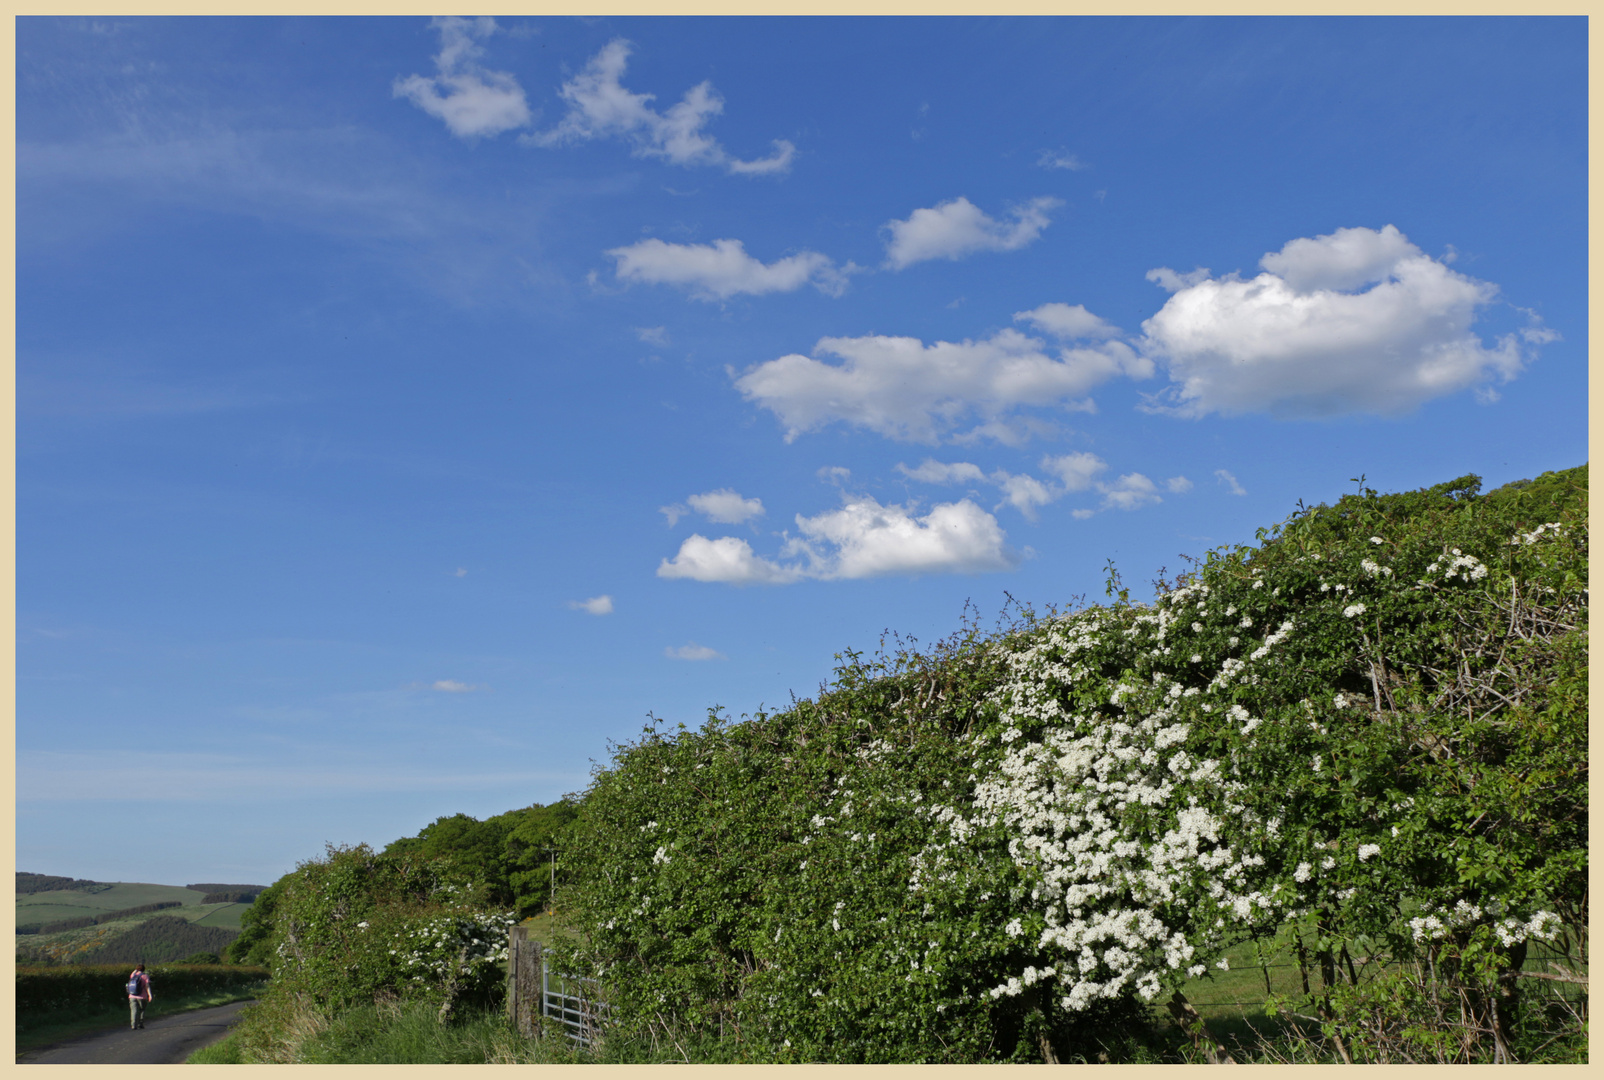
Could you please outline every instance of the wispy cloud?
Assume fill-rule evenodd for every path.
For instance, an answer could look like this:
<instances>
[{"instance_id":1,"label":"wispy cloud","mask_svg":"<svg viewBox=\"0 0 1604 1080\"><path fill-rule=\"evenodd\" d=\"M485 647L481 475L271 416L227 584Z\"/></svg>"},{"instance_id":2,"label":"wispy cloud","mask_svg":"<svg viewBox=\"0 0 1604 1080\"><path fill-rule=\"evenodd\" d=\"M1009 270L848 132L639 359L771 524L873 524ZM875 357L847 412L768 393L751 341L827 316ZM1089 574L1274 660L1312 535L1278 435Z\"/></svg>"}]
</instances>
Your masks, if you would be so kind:
<instances>
[{"instance_id":1,"label":"wispy cloud","mask_svg":"<svg viewBox=\"0 0 1604 1080\"><path fill-rule=\"evenodd\" d=\"M706 124L723 110L723 100L707 80L689 90L680 102L661 114L649 106L656 95L632 93L620 84L633 45L619 38L607 43L578 76L563 84L559 94L568 105L568 112L553 129L521 137L540 147L605 138L618 138L630 143L634 156L659 158L680 166L718 166L735 175L755 176L779 174L788 171L795 152L794 144L782 139L771 140L775 152L767 158L744 160L731 157L717 141L703 131Z\"/></svg>"},{"instance_id":2,"label":"wispy cloud","mask_svg":"<svg viewBox=\"0 0 1604 1080\"><path fill-rule=\"evenodd\" d=\"M909 479L926 483L949 484L972 484L983 483L1000 488L1005 496L995 509L1010 504L1029 520L1037 520L1037 508L1053 501L1063 493L1028 475L1015 474L999 469L987 474L971 462L944 463L927 458L915 469L898 462L896 469Z\"/></svg>"},{"instance_id":3,"label":"wispy cloud","mask_svg":"<svg viewBox=\"0 0 1604 1080\"><path fill-rule=\"evenodd\" d=\"M614 609L613 601L610 595L603 594L599 596L579 601L568 601L569 609L583 610L592 615L600 616L612 613Z\"/></svg>"},{"instance_id":4,"label":"wispy cloud","mask_svg":"<svg viewBox=\"0 0 1604 1080\"><path fill-rule=\"evenodd\" d=\"M345 260L364 261L388 276L462 305L530 304L532 283L565 288L564 280L530 252L528 243L562 187L533 182L524 201L509 205L464 195L433 161L369 128L300 126L268 127L235 126L236 118L195 113L166 119L167 123L56 142L20 142L16 145L18 197L30 248L70 248L141 216L180 212L203 220L209 215L244 216L338 240ZM594 190L621 190L625 181L605 177ZM337 262L323 270L349 272L349 263Z\"/></svg>"},{"instance_id":5,"label":"wispy cloud","mask_svg":"<svg viewBox=\"0 0 1604 1080\"><path fill-rule=\"evenodd\" d=\"M726 655L714 649L691 642L683 646L666 648L664 652L667 658L692 661L722 660L727 659Z\"/></svg>"},{"instance_id":6,"label":"wispy cloud","mask_svg":"<svg viewBox=\"0 0 1604 1080\"><path fill-rule=\"evenodd\" d=\"M1224 469L1216 469L1215 474L1221 484L1226 485L1229 494L1241 496L1248 494L1232 473Z\"/></svg>"},{"instance_id":7,"label":"wispy cloud","mask_svg":"<svg viewBox=\"0 0 1604 1080\"><path fill-rule=\"evenodd\" d=\"M1028 475L1010 473L1000 468L988 474L970 462L942 463L928 458L915 469L900 463L895 468L909 479L929 483L984 483L1000 488L1004 495L1002 504L1012 505L1030 520L1036 520L1038 507L1049 504L1070 493L1094 489L1103 495L1101 508L1131 510L1162 501L1152 480L1140 473L1125 474L1112 483L1103 483L1095 479L1108 468L1107 463L1089 451L1044 457L1039 466L1053 479L1046 482ZM1165 481L1165 486L1171 493L1180 494L1190 491L1193 485L1185 476L1176 476ZM1095 512L1089 509L1072 511L1076 518L1088 517Z\"/></svg>"},{"instance_id":8,"label":"wispy cloud","mask_svg":"<svg viewBox=\"0 0 1604 1080\"><path fill-rule=\"evenodd\" d=\"M1039 155L1037 165L1044 168L1078 171L1086 169L1088 166L1073 155L1060 148L1059 150L1042 150Z\"/></svg>"},{"instance_id":9,"label":"wispy cloud","mask_svg":"<svg viewBox=\"0 0 1604 1080\"><path fill-rule=\"evenodd\" d=\"M475 692L487 688L477 684L469 684L454 680L444 679L435 681L430 688L438 692L458 694Z\"/></svg>"},{"instance_id":10,"label":"wispy cloud","mask_svg":"<svg viewBox=\"0 0 1604 1080\"><path fill-rule=\"evenodd\" d=\"M125 751L83 752L18 751L17 797L20 802L94 801L152 803L251 799L272 802L313 797L346 797L367 793L420 791L471 792L506 785L557 784L560 789L584 784L583 774L530 770L498 772L466 772L449 768L421 769L368 757L332 767L308 766L299 763L263 764L259 759L225 754ZM141 782L130 789L126 778L136 774Z\"/></svg>"}]
</instances>

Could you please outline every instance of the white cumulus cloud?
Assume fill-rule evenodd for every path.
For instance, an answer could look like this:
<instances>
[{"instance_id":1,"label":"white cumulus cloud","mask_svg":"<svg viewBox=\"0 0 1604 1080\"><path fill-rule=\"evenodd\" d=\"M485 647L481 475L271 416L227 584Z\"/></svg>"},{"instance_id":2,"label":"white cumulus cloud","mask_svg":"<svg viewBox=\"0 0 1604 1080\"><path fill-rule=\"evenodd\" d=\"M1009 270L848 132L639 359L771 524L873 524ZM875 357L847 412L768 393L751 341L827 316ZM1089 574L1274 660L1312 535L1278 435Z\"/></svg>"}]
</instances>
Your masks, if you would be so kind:
<instances>
[{"instance_id":1,"label":"white cumulus cloud","mask_svg":"<svg viewBox=\"0 0 1604 1080\"><path fill-rule=\"evenodd\" d=\"M666 516L671 528L682 517L692 511L701 514L713 522L724 524L737 524L764 514L765 510L759 498L745 499L732 489L724 488L687 497L686 504L673 504L659 509Z\"/></svg>"},{"instance_id":2,"label":"white cumulus cloud","mask_svg":"<svg viewBox=\"0 0 1604 1080\"><path fill-rule=\"evenodd\" d=\"M478 62L484 51L475 41L487 38L497 30L493 19L482 16L472 20L453 16L433 19L432 25L440 31L441 51L434 58L439 74L433 77L414 75L394 82L393 95L408 99L426 113L442 120L453 135L467 139L489 136L528 125L533 118L523 91L511 73L486 70Z\"/></svg>"},{"instance_id":3,"label":"white cumulus cloud","mask_svg":"<svg viewBox=\"0 0 1604 1080\"><path fill-rule=\"evenodd\" d=\"M683 542L679 551L672 559L664 558L656 571L657 576L665 578L683 578L705 582L720 582L737 585L758 584L786 584L800 579L803 575L799 568L782 566L756 555L746 539L727 537L711 540L699 534L694 534Z\"/></svg>"},{"instance_id":4,"label":"white cumulus cloud","mask_svg":"<svg viewBox=\"0 0 1604 1080\"><path fill-rule=\"evenodd\" d=\"M1029 311L1015 313L1013 319L1031 323L1044 332L1065 340L1092 339L1105 339L1120 336L1120 330L1089 311L1082 305L1070 305L1054 301Z\"/></svg>"},{"instance_id":5,"label":"white cumulus cloud","mask_svg":"<svg viewBox=\"0 0 1604 1080\"><path fill-rule=\"evenodd\" d=\"M743 160L733 158L702 128L723 110L723 100L706 80L686 92L682 100L661 114L650 106L656 95L632 93L620 84L633 46L622 38L609 42L576 77L563 84L559 92L569 111L553 129L523 137L536 145L549 146L615 136L630 143L634 156L661 158L679 166L718 166L733 174L753 176L786 172L796 150L788 140L773 139L774 153L763 159Z\"/></svg>"},{"instance_id":6,"label":"white cumulus cloud","mask_svg":"<svg viewBox=\"0 0 1604 1080\"><path fill-rule=\"evenodd\" d=\"M993 482L1003 490L1004 501L1018 510L1029 520L1036 520L1036 508L1055 501L1063 492L1055 490L1035 478L1025 474L1009 474L1001 469L992 474Z\"/></svg>"},{"instance_id":7,"label":"white cumulus cloud","mask_svg":"<svg viewBox=\"0 0 1604 1080\"><path fill-rule=\"evenodd\" d=\"M1020 407L1094 408L1089 401L1072 401L1118 373L1141 377L1149 362L1121 342L1108 342L1098 347L1061 349L1057 360L1047 354L1041 341L1007 327L986 340L925 344L917 338L884 336L829 337L819 340L813 354L837 357L838 365L796 353L754 366L734 380L744 397L775 413L786 427L786 441L830 421L842 421L895 439L934 444L946 436L961 440L965 434L953 430L976 416L983 422L969 434L1019 442L1021 425L1004 423L1006 414Z\"/></svg>"},{"instance_id":8,"label":"white cumulus cloud","mask_svg":"<svg viewBox=\"0 0 1604 1080\"><path fill-rule=\"evenodd\" d=\"M590 614L599 616L609 614L615 609L611 596L606 594L580 601L569 601L568 606L572 609L585 611Z\"/></svg>"},{"instance_id":9,"label":"white cumulus cloud","mask_svg":"<svg viewBox=\"0 0 1604 1080\"><path fill-rule=\"evenodd\" d=\"M1390 224L1382 229L1345 228L1328 235L1295 239L1259 260L1264 272L1247 281L1232 275L1212 279L1204 269L1182 277L1164 268L1148 276L1174 292L1159 312L1143 323L1142 351L1164 363L1173 384L1146 407L1183 416L1260 412L1303 417L1363 413L1399 416L1432 399L1472 387L1491 399L1490 382L1514 379L1529 357L1513 333L1489 346L1470 330L1479 311L1496 299L1497 287L1459 273L1425 254Z\"/></svg>"},{"instance_id":10,"label":"white cumulus cloud","mask_svg":"<svg viewBox=\"0 0 1604 1080\"><path fill-rule=\"evenodd\" d=\"M1192 490L1194 486L1193 482L1183 475L1169 478L1165 481L1166 488L1172 493L1180 494L1188 492Z\"/></svg>"},{"instance_id":11,"label":"white cumulus cloud","mask_svg":"<svg viewBox=\"0 0 1604 1080\"><path fill-rule=\"evenodd\" d=\"M1130 511L1162 501L1152 480L1140 473L1131 473L1119 477L1112 485L1096 484L1103 497L1103 507Z\"/></svg>"},{"instance_id":12,"label":"white cumulus cloud","mask_svg":"<svg viewBox=\"0 0 1604 1080\"><path fill-rule=\"evenodd\" d=\"M691 642L678 648L670 647L665 649L665 654L668 658L693 661L702 661L727 658L724 654L714 649Z\"/></svg>"},{"instance_id":13,"label":"white cumulus cloud","mask_svg":"<svg viewBox=\"0 0 1604 1080\"><path fill-rule=\"evenodd\" d=\"M716 523L737 524L765 513L761 500L756 498L746 499L732 489L723 488L717 490L690 496L687 501L691 508Z\"/></svg>"},{"instance_id":14,"label":"white cumulus cloud","mask_svg":"<svg viewBox=\"0 0 1604 1080\"><path fill-rule=\"evenodd\" d=\"M791 542L789 550L809 556L810 576L825 578L860 578L896 574L971 573L1011 569L1018 560L1005 546L1005 536L994 517L967 499L934 506L928 514L918 517L908 508L895 504L883 506L870 496L849 497L841 508L808 518L798 515L796 521L802 537Z\"/></svg>"},{"instance_id":15,"label":"white cumulus cloud","mask_svg":"<svg viewBox=\"0 0 1604 1080\"><path fill-rule=\"evenodd\" d=\"M883 227L891 233L887 242L887 266L898 271L919 262L937 259L955 260L981 251L1011 251L1032 243L1049 223L1048 212L1062 204L1060 200L1050 197L1039 197L1012 209L1004 222L993 219L963 196L928 208L916 208L907 220L892 220Z\"/></svg>"},{"instance_id":16,"label":"white cumulus cloud","mask_svg":"<svg viewBox=\"0 0 1604 1080\"><path fill-rule=\"evenodd\" d=\"M664 284L686 289L696 298L711 301L723 300L735 295L789 292L810 284L827 295L840 296L845 290L849 273L857 269L852 263L839 269L831 259L817 252L803 251L766 264L746 253L741 240L718 239L709 244L674 244L653 238L605 252L617 262L615 273L619 281L650 284Z\"/></svg>"},{"instance_id":17,"label":"white cumulus cloud","mask_svg":"<svg viewBox=\"0 0 1604 1080\"><path fill-rule=\"evenodd\" d=\"M713 541L696 534L684 542L674 558L662 560L657 572L660 577L737 584L785 584L805 579L832 580L939 573L976 573L1011 569L1019 559L1005 544L1005 535L994 517L968 499L937 505L921 516L913 508L895 504L883 505L870 496L843 496L842 507L810 517L796 515L799 535L787 538L780 554L786 563L757 556L743 538L725 537Z\"/></svg>"}]
</instances>

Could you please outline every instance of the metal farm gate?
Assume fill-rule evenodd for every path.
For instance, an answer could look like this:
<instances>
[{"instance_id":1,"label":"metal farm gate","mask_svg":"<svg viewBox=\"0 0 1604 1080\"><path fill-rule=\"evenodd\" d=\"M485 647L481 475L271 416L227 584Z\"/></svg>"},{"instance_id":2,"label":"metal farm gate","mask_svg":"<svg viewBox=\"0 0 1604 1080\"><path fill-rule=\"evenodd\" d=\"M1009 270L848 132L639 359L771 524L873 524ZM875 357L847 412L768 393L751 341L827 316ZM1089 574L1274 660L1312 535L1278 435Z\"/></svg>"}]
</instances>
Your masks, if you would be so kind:
<instances>
[{"instance_id":1,"label":"metal farm gate","mask_svg":"<svg viewBox=\"0 0 1604 1080\"><path fill-rule=\"evenodd\" d=\"M560 1025L565 1036L581 1046L590 1047L598 1036L608 1007L599 999L596 980L551 973L544 962L542 943L529 938L527 928L518 925L509 931L507 1007L510 1019L521 1034L533 1038L552 1025Z\"/></svg>"}]
</instances>

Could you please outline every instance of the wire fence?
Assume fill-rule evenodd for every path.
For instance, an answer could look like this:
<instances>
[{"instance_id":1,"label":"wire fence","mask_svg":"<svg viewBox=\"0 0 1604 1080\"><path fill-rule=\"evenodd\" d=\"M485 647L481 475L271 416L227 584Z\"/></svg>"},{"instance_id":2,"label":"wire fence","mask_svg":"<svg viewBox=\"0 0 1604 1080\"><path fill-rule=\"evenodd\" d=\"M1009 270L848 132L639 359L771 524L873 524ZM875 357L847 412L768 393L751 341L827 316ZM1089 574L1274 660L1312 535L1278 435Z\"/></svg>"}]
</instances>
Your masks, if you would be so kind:
<instances>
[{"instance_id":1,"label":"wire fence","mask_svg":"<svg viewBox=\"0 0 1604 1080\"><path fill-rule=\"evenodd\" d=\"M1261 1011L1270 997L1295 1000L1309 992L1319 993L1322 983L1316 965L1306 969L1294 960L1261 960L1239 954L1232 958L1229 972L1214 971L1208 977L1191 980L1183 990L1189 1004L1200 1010L1212 1010L1215 1016L1243 1015ZM1533 939L1522 969L1534 980L1548 977L1551 966L1570 973L1574 958ZM1362 980L1380 971L1396 968L1396 963L1360 954L1351 959ZM1569 987L1571 996L1586 995L1585 985ZM1584 961L1579 974L1585 978L1588 969Z\"/></svg>"}]
</instances>

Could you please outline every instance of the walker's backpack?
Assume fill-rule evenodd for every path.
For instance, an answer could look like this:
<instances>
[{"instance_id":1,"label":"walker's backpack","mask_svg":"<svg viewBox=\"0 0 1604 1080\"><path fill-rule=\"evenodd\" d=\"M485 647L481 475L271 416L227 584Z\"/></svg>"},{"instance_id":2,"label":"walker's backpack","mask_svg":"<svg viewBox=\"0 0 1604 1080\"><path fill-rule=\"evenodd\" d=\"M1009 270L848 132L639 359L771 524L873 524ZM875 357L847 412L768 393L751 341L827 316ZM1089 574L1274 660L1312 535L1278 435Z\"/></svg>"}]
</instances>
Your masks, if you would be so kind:
<instances>
[{"instance_id":1,"label":"walker's backpack","mask_svg":"<svg viewBox=\"0 0 1604 1080\"><path fill-rule=\"evenodd\" d=\"M131 996L142 996L142 975L136 973L130 977L127 986L127 993Z\"/></svg>"}]
</instances>

